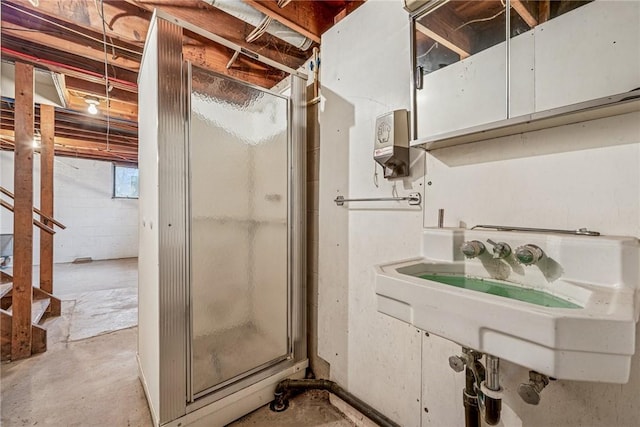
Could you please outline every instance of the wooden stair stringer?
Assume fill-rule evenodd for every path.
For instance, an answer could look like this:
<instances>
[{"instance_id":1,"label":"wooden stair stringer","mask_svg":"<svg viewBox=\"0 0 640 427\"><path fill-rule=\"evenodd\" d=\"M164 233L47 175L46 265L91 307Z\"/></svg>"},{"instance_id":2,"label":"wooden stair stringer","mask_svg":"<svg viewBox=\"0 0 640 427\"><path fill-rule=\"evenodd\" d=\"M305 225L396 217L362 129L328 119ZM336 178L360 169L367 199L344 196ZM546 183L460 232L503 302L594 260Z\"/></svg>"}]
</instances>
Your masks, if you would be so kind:
<instances>
[{"instance_id":1,"label":"wooden stair stringer","mask_svg":"<svg viewBox=\"0 0 640 427\"><path fill-rule=\"evenodd\" d=\"M11 360L12 321L11 313L5 310L0 309L0 359L3 361L7 361ZM31 354L36 354L45 352L47 349L47 330L44 328L36 324L32 324Z\"/></svg>"},{"instance_id":2,"label":"wooden stair stringer","mask_svg":"<svg viewBox=\"0 0 640 427\"><path fill-rule=\"evenodd\" d=\"M61 300L49 293L39 288L33 287L33 300L44 299L49 299L50 303L48 308L46 312L46 317L56 317L61 315Z\"/></svg>"},{"instance_id":3,"label":"wooden stair stringer","mask_svg":"<svg viewBox=\"0 0 640 427\"><path fill-rule=\"evenodd\" d=\"M13 282L13 276L5 271L0 270L0 284L4 283L8 283Z\"/></svg>"}]
</instances>

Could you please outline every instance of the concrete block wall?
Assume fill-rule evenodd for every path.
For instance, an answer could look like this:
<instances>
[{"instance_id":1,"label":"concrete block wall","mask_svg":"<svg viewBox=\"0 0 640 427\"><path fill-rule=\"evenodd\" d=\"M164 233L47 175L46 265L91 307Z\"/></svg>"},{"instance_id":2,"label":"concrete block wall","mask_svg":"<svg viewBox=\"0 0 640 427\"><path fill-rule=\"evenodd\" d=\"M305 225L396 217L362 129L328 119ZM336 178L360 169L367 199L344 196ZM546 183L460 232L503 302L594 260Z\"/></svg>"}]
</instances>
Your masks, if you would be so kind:
<instances>
[{"instance_id":1,"label":"concrete block wall","mask_svg":"<svg viewBox=\"0 0 640 427\"><path fill-rule=\"evenodd\" d=\"M58 230L54 238L54 263L70 262L80 257L90 257L96 260L138 257L138 199L112 199L113 177L113 164L109 162L55 156L54 165L54 217L67 226L66 230ZM3 187L13 191L13 152L3 151L0 154L0 176ZM39 154L34 155L34 206L39 206L40 188ZM0 219L0 233L13 233L13 214L2 208ZM34 233L34 264L39 264L39 233L37 228Z\"/></svg>"}]
</instances>

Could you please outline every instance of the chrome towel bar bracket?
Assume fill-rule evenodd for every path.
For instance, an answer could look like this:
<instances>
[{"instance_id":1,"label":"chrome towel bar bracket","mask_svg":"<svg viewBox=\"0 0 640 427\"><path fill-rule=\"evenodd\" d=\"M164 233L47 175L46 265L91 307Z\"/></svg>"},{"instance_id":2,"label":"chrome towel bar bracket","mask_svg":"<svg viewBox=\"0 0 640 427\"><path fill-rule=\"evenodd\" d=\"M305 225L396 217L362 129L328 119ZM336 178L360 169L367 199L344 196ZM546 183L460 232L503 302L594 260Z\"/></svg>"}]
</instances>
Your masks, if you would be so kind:
<instances>
[{"instance_id":1,"label":"chrome towel bar bracket","mask_svg":"<svg viewBox=\"0 0 640 427\"><path fill-rule=\"evenodd\" d=\"M374 198L362 198L346 199L342 196L337 196L334 200L337 206L342 206L348 202L359 202L382 201L408 201L409 205L413 206L417 206L421 205L422 197L420 193L416 192L411 194L410 192L408 196L400 197Z\"/></svg>"}]
</instances>

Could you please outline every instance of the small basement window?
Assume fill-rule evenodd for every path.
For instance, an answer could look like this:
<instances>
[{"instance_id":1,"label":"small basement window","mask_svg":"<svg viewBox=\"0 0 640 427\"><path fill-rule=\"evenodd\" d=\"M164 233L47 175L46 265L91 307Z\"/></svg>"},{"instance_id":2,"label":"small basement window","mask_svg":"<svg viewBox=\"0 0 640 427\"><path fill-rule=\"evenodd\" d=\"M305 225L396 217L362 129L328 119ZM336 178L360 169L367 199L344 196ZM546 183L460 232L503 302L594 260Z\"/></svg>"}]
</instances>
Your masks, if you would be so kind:
<instances>
[{"instance_id":1,"label":"small basement window","mask_svg":"<svg viewBox=\"0 0 640 427\"><path fill-rule=\"evenodd\" d=\"M139 179L138 168L129 166L114 165L114 169L113 198L139 198Z\"/></svg>"}]
</instances>

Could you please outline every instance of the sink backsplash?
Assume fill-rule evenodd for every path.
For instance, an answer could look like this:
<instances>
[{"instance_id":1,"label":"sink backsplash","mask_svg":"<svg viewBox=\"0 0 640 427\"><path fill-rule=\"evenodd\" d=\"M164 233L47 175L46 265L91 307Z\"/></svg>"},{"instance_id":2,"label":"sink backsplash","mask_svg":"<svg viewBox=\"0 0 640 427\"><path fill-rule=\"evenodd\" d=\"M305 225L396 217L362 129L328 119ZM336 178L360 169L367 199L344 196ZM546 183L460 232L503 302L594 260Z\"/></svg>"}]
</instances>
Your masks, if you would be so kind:
<instances>
[{"instance_id":1,"label":"sink backsplash","mask_svg":"<svg viewBox=\"0 0 640 427\"><path fill-rule=\"evenodd\" d=\"M426 228L423 235L423 256L431 260L446 262L463 262L465 266L465 273L472 276L489 277L535 287L546 287L559 279L603 286L640 288L640 269L637 261L640 254L640 241L634 237L606 236L586 236L551 233L519 232L483 230L472 230L457 228ZM532 244L541 248L545 255L537 264L529 266L520 264L514 256L515 249L526 244ZM466 259L459 249L463 243L472 240L479 240L487 246L485 253L473 259ZM494 259L488 239L509 244L513 253L503 259Z\"/></svg>"}]
</instances>

